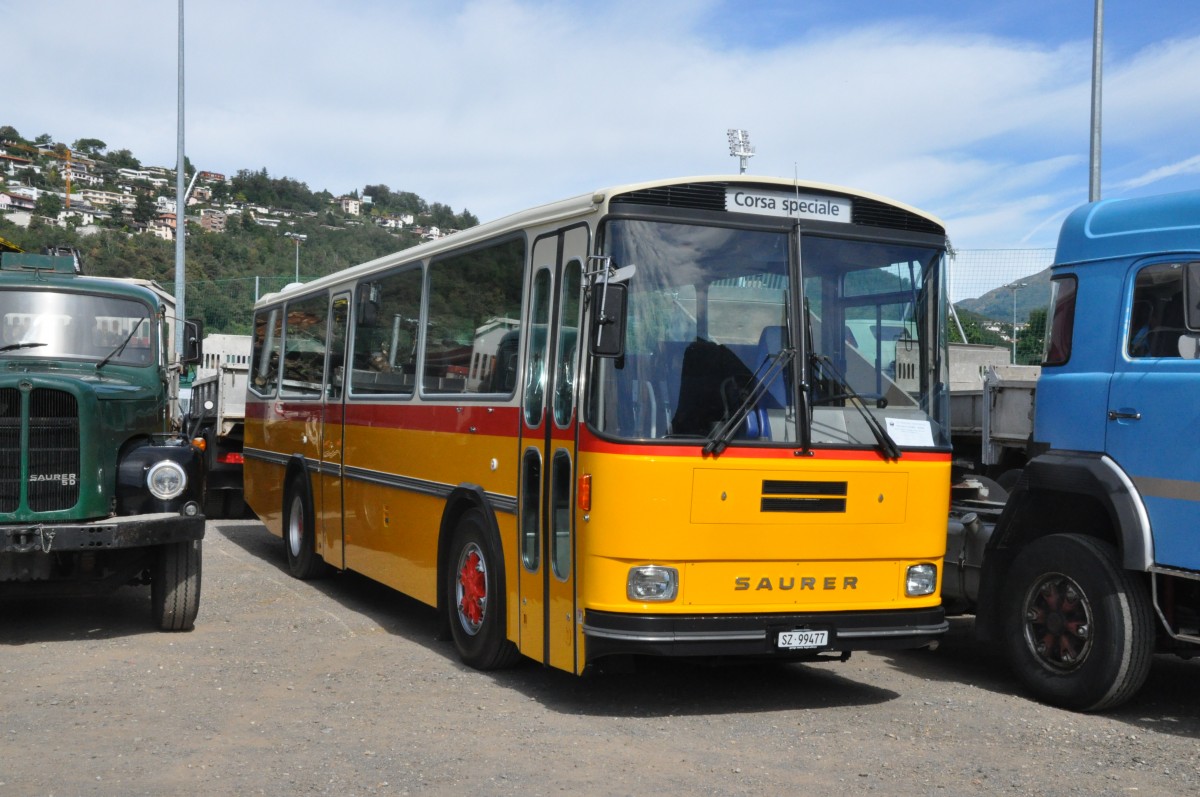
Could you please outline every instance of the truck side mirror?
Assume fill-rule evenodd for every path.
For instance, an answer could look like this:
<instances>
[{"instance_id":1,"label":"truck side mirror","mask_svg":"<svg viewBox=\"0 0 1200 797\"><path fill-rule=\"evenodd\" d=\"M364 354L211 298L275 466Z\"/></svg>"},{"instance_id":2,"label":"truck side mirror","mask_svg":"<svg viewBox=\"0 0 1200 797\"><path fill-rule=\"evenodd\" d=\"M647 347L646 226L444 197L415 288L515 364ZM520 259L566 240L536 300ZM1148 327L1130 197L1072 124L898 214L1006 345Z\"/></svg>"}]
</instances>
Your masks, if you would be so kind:
<instances>
[{"instance_id":1,"label":"truck side mirror","mask_svg":"<svg viewBox=\"0 0 1200 797\"><path fill-rule=\"evenodd\" d=\"M623 283L609 282L596 285L593 300L593 308L589 351L594 357L618 358L624 355L627 314L627 286Z\"/></svg>"},{"instance_id":2,"label":"truck side mirror","mask_svg":"<svg viewBox=\"0 0 1200 797\"><path fill-rule=\"evenodd\" d=\"M184 323L183 350L180 354L179 360L181 364L197 364L201 362L202 356L203 321L199 319L189 319Z\"/></svg>"}]
</instances>

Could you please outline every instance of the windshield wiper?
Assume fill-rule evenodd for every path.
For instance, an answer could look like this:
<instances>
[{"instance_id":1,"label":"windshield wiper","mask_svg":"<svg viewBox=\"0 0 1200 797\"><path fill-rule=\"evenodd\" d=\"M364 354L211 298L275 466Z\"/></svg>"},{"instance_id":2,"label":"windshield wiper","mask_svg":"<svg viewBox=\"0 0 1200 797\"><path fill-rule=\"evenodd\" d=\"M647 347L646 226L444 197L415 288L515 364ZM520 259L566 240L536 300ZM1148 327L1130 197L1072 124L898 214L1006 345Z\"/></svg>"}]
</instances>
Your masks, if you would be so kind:
<instances>
[{"instance_id":1,"label":"windshield wiper","mask_svg":"<svg viewBox=\"0 0 1200 797\"><path fill-rule=\"evenodd\" d=\"M117 347L98 362L95 367L97 371L112 359L122 353L138 329L140 324L134 324L124 339Z\"/></svg>"},{"instance_id":2,"label":"windshield wiper","mask_svg":"<svg viewBox=\"0 0 1200 797\"><path fill-rule=\"evenodd\" d=\"M813 353L810 357L812 363L833 380L842 392L837 398L845 399L857 409L871 431L885 458L895 460L901 458L902 453L899 447L876 417L867 408L863 399L838 370L829 357L821 354Z\"/></svg>"},{"instance_id":3,"label":"windshield wiper","mask_svg":"<svg viewBox=\"0 0 1200 797\"><path fill-rule=\"evenodd\" d=\"M19 343L11 344L0 347L0 353L26 348L46 346L46 343L38 342L23 342Z\"/></svg>"},{"instance_id":4,"label":"windshield wiper","mask_svg":"<svg viewBox=\"0 0 1200 797\"><path fill-rule=\"evenodd\" d=\"M703 448L703 453L717 455L723 452L734 434L749 412L765 394L778 376L795 357L796 350L792 348L784 348L765 360L751 378L751 386L737 407L709 436Z\"/></svg>"}]
</instances>

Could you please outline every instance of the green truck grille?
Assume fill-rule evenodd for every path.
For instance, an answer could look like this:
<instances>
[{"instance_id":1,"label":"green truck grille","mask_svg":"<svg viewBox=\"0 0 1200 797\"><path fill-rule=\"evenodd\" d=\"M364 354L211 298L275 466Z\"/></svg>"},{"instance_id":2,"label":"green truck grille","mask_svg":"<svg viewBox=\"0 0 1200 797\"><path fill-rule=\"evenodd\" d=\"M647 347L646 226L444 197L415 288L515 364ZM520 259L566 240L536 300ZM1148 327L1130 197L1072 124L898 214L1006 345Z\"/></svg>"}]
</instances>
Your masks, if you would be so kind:
<instances>
[{"instance_id":1,"label":"green truck grille","mask_svg":"<svg viewBox=\"0 0 1200 797\"><path fill-rule=\"evenodd\" d=\"M32 512L48 512L69 509L78 503L80 492L80 446L78 405L74 395L60 390L37 388L27 391L28 401L22 401L22 392L15 388L0 388L0 512L13 513L25 509Z\"/></svg>"}]
</instances>

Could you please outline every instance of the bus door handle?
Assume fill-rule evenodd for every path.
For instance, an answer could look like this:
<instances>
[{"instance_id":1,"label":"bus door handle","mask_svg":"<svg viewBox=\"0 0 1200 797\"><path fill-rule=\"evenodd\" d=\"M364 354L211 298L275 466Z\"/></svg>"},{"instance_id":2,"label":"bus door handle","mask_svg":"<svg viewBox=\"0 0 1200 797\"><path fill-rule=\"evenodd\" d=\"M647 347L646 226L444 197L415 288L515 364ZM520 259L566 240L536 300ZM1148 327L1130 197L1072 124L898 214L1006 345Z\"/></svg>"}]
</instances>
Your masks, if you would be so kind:
<instances>
[{"instance_id":1,"label":"bus door handle","mask_svg":"<svg viewBox=\"0 0 1200 797\"><path fill-rule=\"evenodd\" d=\"M1109 421L1125 420L1140 420L1142 416L1140 412L1134 411L1123 411L1109 410L1107 416Z\"/></svg>"}]
</instances>

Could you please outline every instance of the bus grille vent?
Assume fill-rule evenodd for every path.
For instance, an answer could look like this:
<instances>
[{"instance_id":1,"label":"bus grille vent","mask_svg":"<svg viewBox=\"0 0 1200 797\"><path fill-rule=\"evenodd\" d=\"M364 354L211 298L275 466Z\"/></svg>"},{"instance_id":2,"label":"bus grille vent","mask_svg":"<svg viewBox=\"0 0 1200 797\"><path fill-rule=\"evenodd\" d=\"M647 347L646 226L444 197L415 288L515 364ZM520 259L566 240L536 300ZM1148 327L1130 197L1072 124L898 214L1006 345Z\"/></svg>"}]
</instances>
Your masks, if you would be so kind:
<instances>
[{"instance_id":1,"label":"bus grille vent","mask_svg":"<svg viewBox=\"0 0 1200 797\"><path fill-rule=\"evenodd\" d=\"M933 221L912 212L870 199L856 197L853 202L852 222L856 224L915 232L945 235L944 229Z\"/></svg>"},{"instance_id":2,"label":"bus grille vent","mask_svg":"<svg viewBox=\"0 0 1200 797\"><path fill-rule=\"evenodd\" d=\"M843 481L820 482L816 481L764 480L762 484L761 512L826 513L842 513L846 512L847 482Z\"/></svg>"}]
</instances>

